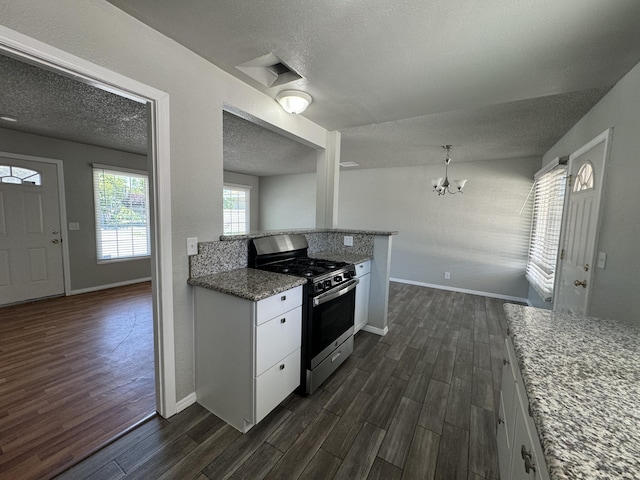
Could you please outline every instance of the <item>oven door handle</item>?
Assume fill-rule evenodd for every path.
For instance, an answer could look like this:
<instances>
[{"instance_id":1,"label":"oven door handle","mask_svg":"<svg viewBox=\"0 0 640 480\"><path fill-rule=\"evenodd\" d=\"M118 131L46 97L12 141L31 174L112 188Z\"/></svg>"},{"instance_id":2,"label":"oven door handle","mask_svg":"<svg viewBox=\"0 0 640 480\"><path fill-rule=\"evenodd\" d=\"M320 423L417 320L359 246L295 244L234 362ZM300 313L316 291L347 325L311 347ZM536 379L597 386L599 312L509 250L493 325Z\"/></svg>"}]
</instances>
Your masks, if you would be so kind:
<instances>
[{"instance_id":1,"label":"oven door handle","mask_svg":"<svg viewBox=\"0 0 640 480\"><path fill-rule=\"evenodd\" d=\"M355 289L357 284L359 283L359 279L352 279L343 286L340 290L333 292L328 292L324 294L318 296L313 299L313 306L315 307L327 302L331 301L341 296L346 294Z\"/></svg>"}]
</instances>

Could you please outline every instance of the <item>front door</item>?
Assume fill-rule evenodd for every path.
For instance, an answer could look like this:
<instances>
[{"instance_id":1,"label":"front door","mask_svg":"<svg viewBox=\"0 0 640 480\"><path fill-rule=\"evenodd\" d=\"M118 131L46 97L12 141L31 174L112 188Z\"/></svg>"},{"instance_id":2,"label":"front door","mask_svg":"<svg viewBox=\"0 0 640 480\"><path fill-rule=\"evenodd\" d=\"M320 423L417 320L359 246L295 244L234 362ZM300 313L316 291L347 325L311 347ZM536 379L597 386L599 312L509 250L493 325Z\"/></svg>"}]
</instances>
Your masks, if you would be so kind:
<instances>
[{"instance_id":1,"label":"front door","mask_svg":"<svg viewBox=\"0 0 640 480\"><path fill-rule=\"evenodd\" d=\"M588 313L589 297L592 287L593 272L599 220L600 205L606 161L611 133L609 129L572 154L569 159L569 172L571 176L563 242L561 247L558 282L558 293L555 297L554 309L561 312L575 313L584 315Z\"/></svg>"},{"instance_id":2,"label":"front door","mask_svg":"<svg viewBox=\"0 0 640 480\"><path fill-rule=\"evenodd\" d=\"M37 298L59 295L64 293L61 229L57 165L53 163L44 163L0 156L0 305L4 305Z\"/></svg>"}]
</instances>

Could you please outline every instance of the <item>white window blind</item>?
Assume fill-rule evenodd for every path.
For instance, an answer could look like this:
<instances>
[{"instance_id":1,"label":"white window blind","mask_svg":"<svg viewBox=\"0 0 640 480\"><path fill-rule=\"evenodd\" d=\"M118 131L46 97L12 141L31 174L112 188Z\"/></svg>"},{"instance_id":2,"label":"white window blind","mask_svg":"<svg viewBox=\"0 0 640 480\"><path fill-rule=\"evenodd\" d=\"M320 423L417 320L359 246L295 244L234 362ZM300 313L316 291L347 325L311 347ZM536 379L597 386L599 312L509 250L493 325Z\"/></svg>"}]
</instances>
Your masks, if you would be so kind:
<instances>
[{"instance_id":1,"label":"white window blind","mask_svg":"<svg viewBox=\"0 0 640 480\"><path fill-rule=\"evenodd\" d=\"M224 235L243 234L249 233L249 203L250 187L244 186L225 184L223 188L223 219L224 223L223 230Z\"/></svg>"},{"instance_id":2,"label":"white window blind","mask_svg":"<svg viewBox=\"0 0 640 480\"><path fill-rule=\"evenodd\" d=\"M558 166L536 177L533 213L533 219L528 260L526 271L526 277L542 299L548 302L552 300L553 296L555 277L564 203L567 168L564 164Z\"/></svg>"},{"instance_id":3,"label":"white window blind","mask_svg":"<svg viewBox=\"0 0 640 480\"><path fill-rule=\"evenodd\" d=\"M97 254L98 262L105 261L128 259L150 255L149 202L148 176L141 172L110 169L103 166L94 165L93 175L94 185Z\"/></svg>"}]
</instances>

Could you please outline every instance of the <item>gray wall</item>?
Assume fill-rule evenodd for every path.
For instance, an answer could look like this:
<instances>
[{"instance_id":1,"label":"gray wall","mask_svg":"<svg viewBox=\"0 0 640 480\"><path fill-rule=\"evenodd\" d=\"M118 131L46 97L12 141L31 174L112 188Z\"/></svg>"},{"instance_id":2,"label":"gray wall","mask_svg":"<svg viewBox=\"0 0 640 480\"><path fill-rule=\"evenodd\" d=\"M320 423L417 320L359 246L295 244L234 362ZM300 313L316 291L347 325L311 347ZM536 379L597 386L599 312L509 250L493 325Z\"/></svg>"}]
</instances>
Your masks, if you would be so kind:
<instances>
[{"instance_id":1,"label":"gray wall","mask_svg":"<svg viewBox=\"0 0 640 480\"><path fill-rule=\"evenodd\" d=\"M543 156L543 165L557 157L570 154L610 127L614 128L612 143L603 193L602 210L602 220L597 251L607 252L606 269L594 269L590 315L625 320L640 323L640 296L637 289L640 284L640 255L637 250L640 243L640 114L640 64L635 67L584 117L553 147ZM531 289L528 298L536 298L536 293Z\"/></svg>"},{"instance_id":2,"label":"gray wall","mask_svg":"<svg viewBox=\"0 0 640 480\"><path fill-rule=\"evenodd\" d=\"M528 283L524 277L527 255L531 216L530 200L522 214L518 214L533 183L533 175L540 165L540 158L526 158L458 163L452 163L452 175L456 178L468 178L468 183L463 194L440 196L432 193L431 178L442 176L443 165L342 171L340 179L339 214L339 227L387 230L396 230L400 233L393 240L391 263L391 277L403 280L519 298L527 297ZM450 280L444 280L444 272L451 272Z\"/></svg>"},{"instance_id":3,"label":"gray wall","mask_svg":"<svg viewBox=\"0 0 640 480\"><path fill-rule=\"evenodd\" d=\"M260 177L260 230L273 230L295 228L314 228L316 224L316 188L317 182L315 173L304 174Z\"/></svg>"},{"instance_id":4,"label":"gray wall","mask_svg":"<svg viewBox=\"0 0 640 480\"><path fill-rule=\"evenodd\" d=\"M149 258L103 264L97 264L92 163L132 168L147 171L147 157L139 155L36 135L0 128L0 151L50 158L63 161L67 221L80 223L80 231L70 231L63 225L64 239L68 241L71 285L73 291L149 278L151 275Z\"/></svg>"},{"instance_id":5,"label":"gray wall","mask_svg":"<svg viewBox=\"0 0 640 480\"><path fill-rule=\"evenodd\" d=\"M257 176L241 174L233 172L224 171L224 183L227 183L251 187L250 194L250 230L255 231L259 229L260 220L260 180Z\"/></svg>"}]
</instances>

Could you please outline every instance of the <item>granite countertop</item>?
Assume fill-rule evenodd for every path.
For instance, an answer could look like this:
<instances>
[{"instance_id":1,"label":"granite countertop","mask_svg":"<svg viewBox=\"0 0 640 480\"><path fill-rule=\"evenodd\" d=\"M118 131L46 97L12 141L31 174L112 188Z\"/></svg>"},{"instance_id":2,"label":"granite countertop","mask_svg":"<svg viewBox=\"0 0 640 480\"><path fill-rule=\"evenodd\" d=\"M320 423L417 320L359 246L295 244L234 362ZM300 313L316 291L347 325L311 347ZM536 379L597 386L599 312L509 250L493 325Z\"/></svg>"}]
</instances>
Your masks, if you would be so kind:
<instances>
[{"instance_id":1,"label":"granite countertop","mask_svg":"<svg viewBox=\"0 0 640 480\"><path fill-rule=\"evenodd\" d=\"M306 279L277 273L248 268L240 268L232 270L200 277L190 278L187 282L193 286L197 286L236 296L242 298L253 301L258 301L306 283Z\"/></svg>"},{"instance_id":2,"label":"granite countertop","mask_svg":"<svg viewBox=\"0 0 640 480\"><path fill-rule=\"evenodd\" d=\"M504 308L533 416L552 480L607 479L640 479L640 327L615 321L568 314L561 314L542 309L506 304Z\"/></svg>"},{"instance_id":3,"label":"granite countertop","mask_svg":"<svg viewBox=\"0 0 640 480\"><path fill-rule=\"evenodd\" d=\"M355 264L363 262L368 260L372 260L373 256L364 254L360 254L344 252L336 252L325 251L321 252L315 252L307 254L312 258L328 260L336 262L345 262Z\"/></svg>"},{"instance_id":4,"label":"granite countertop","mask_svg":"<svg viewBox=\"0 0 640 480\"><path fill-rule=\"evenodd\" d=\"M261 231L251 232L247 234L239 235L223 235L219 237L220 241L230 241L235 240L257 238L261 237L285 234L297 234L320 233L331 233L354 234L381 236L388 236L397 235L399 231L385 231L371 230L349 229L327 229L309 228L307 229L297 229L281 230Z\"/></svg>"}]
</instances>

